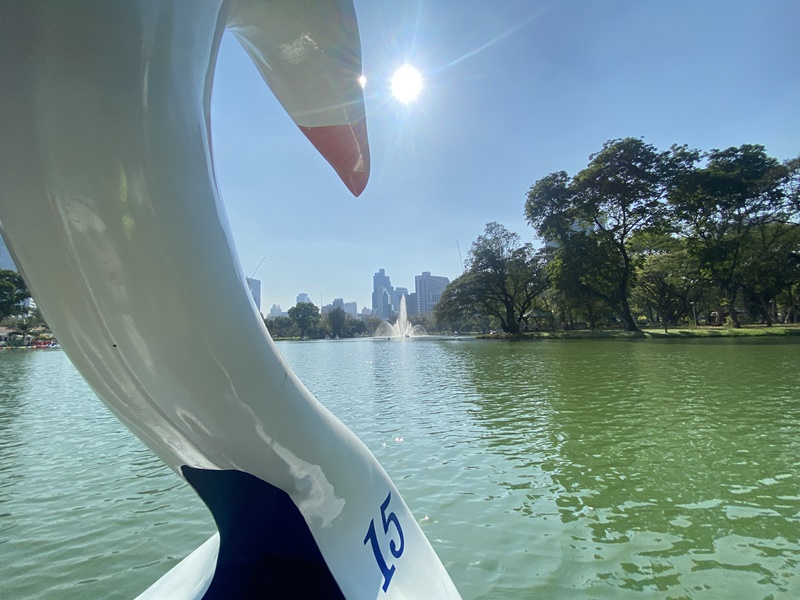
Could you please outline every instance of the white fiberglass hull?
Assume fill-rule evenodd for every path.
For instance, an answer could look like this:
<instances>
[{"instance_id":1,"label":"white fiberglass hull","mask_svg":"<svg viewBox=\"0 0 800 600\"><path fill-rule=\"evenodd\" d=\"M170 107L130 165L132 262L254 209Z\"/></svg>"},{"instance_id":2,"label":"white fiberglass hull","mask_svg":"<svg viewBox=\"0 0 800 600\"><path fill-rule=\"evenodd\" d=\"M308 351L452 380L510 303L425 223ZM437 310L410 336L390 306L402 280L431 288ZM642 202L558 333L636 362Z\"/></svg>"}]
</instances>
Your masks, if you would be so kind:
<instances>
[{"instance_id":1,"label":"white fiberglass hull","mask_svg":"<svg viewBox=\"0 0 800 600\"><path fill-rule=\"evenodd\" d=\"M209 103L218 43L226 27L235 32L288 112L356 194L365 186L369 165L360 76L360 49L354 10L349 1L143 1L135 2L0 2L0 219L4 236L47 321L68 356L110 410L171 468L189 481L210 508L220 532L142 595L149 598L242 597L276 593L291 580L295 597L400 598L457 598L455 587L388 476L365 446L309 393L280 357L246 288L217 191L209 132Z\"/></svg>"}]
</instances>

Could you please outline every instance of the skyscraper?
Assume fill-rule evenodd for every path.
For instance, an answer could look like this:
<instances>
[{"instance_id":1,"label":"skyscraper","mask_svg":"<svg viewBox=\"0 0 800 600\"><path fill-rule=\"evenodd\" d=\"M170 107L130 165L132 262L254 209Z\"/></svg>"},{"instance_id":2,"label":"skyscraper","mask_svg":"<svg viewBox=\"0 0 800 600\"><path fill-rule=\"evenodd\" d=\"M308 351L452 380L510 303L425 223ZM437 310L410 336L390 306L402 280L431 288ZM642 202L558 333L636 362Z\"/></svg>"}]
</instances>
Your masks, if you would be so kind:
<instances>
[{"instance_id":1,"label":"skyscraper","mask_svg":"<svg viewBox=\"0 0 800 600\"><path fill-rule=\"evenodd\" d=\"M408 306L409 299L408 301L409 292L407 288L403 287L396 287L392 295L392 305L395 312L400 312L401 297L406 296L406 305Z\"/></svg>"},{"instance_id":2,"label":"skyscraper","mask_svg":"<svg viewBox=\"0 0 800 600\"><path fill-rule=\"evenodd\" d=\"M392 303L394 290L389 277L385 273L385 269L381 269L373 275L372 308L375 314L382 319L389 319L393 308Z\"/></svg>"},{"instance_id":3,"label":"skyscraper","mask_svg":"<svg viewBox=\"0 0 800 600\"><path fill-rule=\"evenodd\" d=\"M299 293L296 298L296 302L297 304L302 303L310 303L311 301L309 295L306 293Z\"/></svg>"},{"instance_id":4,"label":"skyscraper","mask_svg":"<svg viewBox=\"0 0 800 600\"><path fill-rule=\"evenodd\" d=\"M431 312L433 308L440 300L443 292L450 282L448 278L440 276L432 276L430 272L424 272L420 275L415 276L415 289L417 305L417 313L421 315L426 314Z\"/></svg>"},{"instance_id":5,"label":"skyscraper","mask_svg":"<svg viewBox=\"0 0 800 600\"><path fill-rule=\"evenodd\" d=\"M257 308L260 312L261 308L261 281L259 280L247 277L246 282L256 305Z\"/></svg>"}]
</instances>

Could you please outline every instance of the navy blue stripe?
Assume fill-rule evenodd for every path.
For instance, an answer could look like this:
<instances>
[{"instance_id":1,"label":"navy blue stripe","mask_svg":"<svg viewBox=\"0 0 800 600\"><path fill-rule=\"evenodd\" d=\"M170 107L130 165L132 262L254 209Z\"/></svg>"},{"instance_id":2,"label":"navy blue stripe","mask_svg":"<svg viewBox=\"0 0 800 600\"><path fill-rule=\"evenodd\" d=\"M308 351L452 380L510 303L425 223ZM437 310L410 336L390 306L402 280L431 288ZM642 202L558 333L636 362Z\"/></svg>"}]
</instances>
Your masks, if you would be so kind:
<instances>
[{"instance_id":1,"label":"navy blue stripe","mask_svg":"<svg viewBox=\"0 0 800 600\"><path fill-rule=\"evenodd\" d=\"M301 514L289 496L282 490L250 474L240 471L199 469L183 465L181 469L184 476L211 511L220 534L220 550L215 573L204 599L285 598L344 598Z\"/></svg>"}]
</instances>

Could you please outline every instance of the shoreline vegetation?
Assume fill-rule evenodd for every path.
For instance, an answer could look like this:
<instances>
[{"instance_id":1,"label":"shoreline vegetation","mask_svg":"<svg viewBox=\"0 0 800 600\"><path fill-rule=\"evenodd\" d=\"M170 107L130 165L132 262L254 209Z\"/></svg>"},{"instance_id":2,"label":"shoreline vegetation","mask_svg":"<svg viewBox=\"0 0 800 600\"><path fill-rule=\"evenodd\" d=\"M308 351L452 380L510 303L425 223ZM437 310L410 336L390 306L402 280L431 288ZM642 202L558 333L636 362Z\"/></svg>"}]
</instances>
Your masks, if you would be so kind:
<instances>
[{"instance_id":1,"label":"shoreline vegetation","mask_svg":"<svg viewBox=\"0 0 800 600\"><path fill-rule=\"evenodd\" d=\"M703 151L676 144L664 152L640 138L610 139L575 176L559 170L537 180L528 191L524 206L525 219L544 246L538 249L497 222L489 222L468 253L463 273L446 287L434 309L437 322L465 332L468 325L507 332L510 338L546 337L522 333L543 324L562 332L554 337L662 337L644 323L667 329L700 322L716 329L675 331L665 337L733 336L720 328L742 328L751 323L784 324L800 322L800 156L780 162L758 144ZM594 334L572 334L570 325L584 322ZM630 333L606 334L613 327Z\"/></svg>"},{"instance_id":2,"label":"shoreline vegetation","mask_svg":"<svg viewBox=\"0 0 800 600\"><path fill-rule=\"evenodd\" d=\"M476 335L475 339L518 341L534 341L552 339L567 340L622 339L708 339L731 338L786 337L797 337L800 342L800 324L793 324L768 326L761 324L744 325L739 328L708 326L684 327L677 327L666 332L662 329L652 328L643 328L636 332L631 332L620 329L594 330L573 330L526 332L515 334L500 332Z\"/></svg>"},{"instance_id":3,"label":"shoreline vegetation","mask_svg":"<svg viewBox=\"0 0 800 600\"><path fill-rule=\"evenodd\" d=\"M738 328L709 326L677 327L666 332L659 328L645 327L636 332L629 332L622 329L568 330L534 332L530 331L514 334L498 331L491 333L481 333L465 332L460 335L431 333L431 337L442 338L467 338L481 340L508 341L573 340L601 340L616 339L620 340L707 339L734 338L793 338L800 343L800 324L791 324L767 326L763 324L749 324ZM273 337L273 341L318 341L322 338L306 338L302 340L298 337ZM386 336L353 336L357 339L382 338Z\"/></svg>"}]
</instances>

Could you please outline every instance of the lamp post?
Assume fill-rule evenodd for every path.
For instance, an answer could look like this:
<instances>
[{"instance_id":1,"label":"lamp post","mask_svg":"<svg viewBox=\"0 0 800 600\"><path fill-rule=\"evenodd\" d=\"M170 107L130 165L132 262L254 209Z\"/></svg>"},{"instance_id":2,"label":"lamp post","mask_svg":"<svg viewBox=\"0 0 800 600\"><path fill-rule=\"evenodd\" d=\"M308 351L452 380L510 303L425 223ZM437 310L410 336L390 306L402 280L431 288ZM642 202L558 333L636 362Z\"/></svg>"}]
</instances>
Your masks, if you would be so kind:
<instances>
[{"instance_id":1,"label":"lamp post","mask_svg":"<svg viewBox=\"0 0 800 600\"><path fill-rule=\"evenodd\" d=\"M695 304L697 304L694 301L690 302L691 306L692 306L693 318L693 327L697 327L697 322Z\"/></svg>"}]
</instances>

